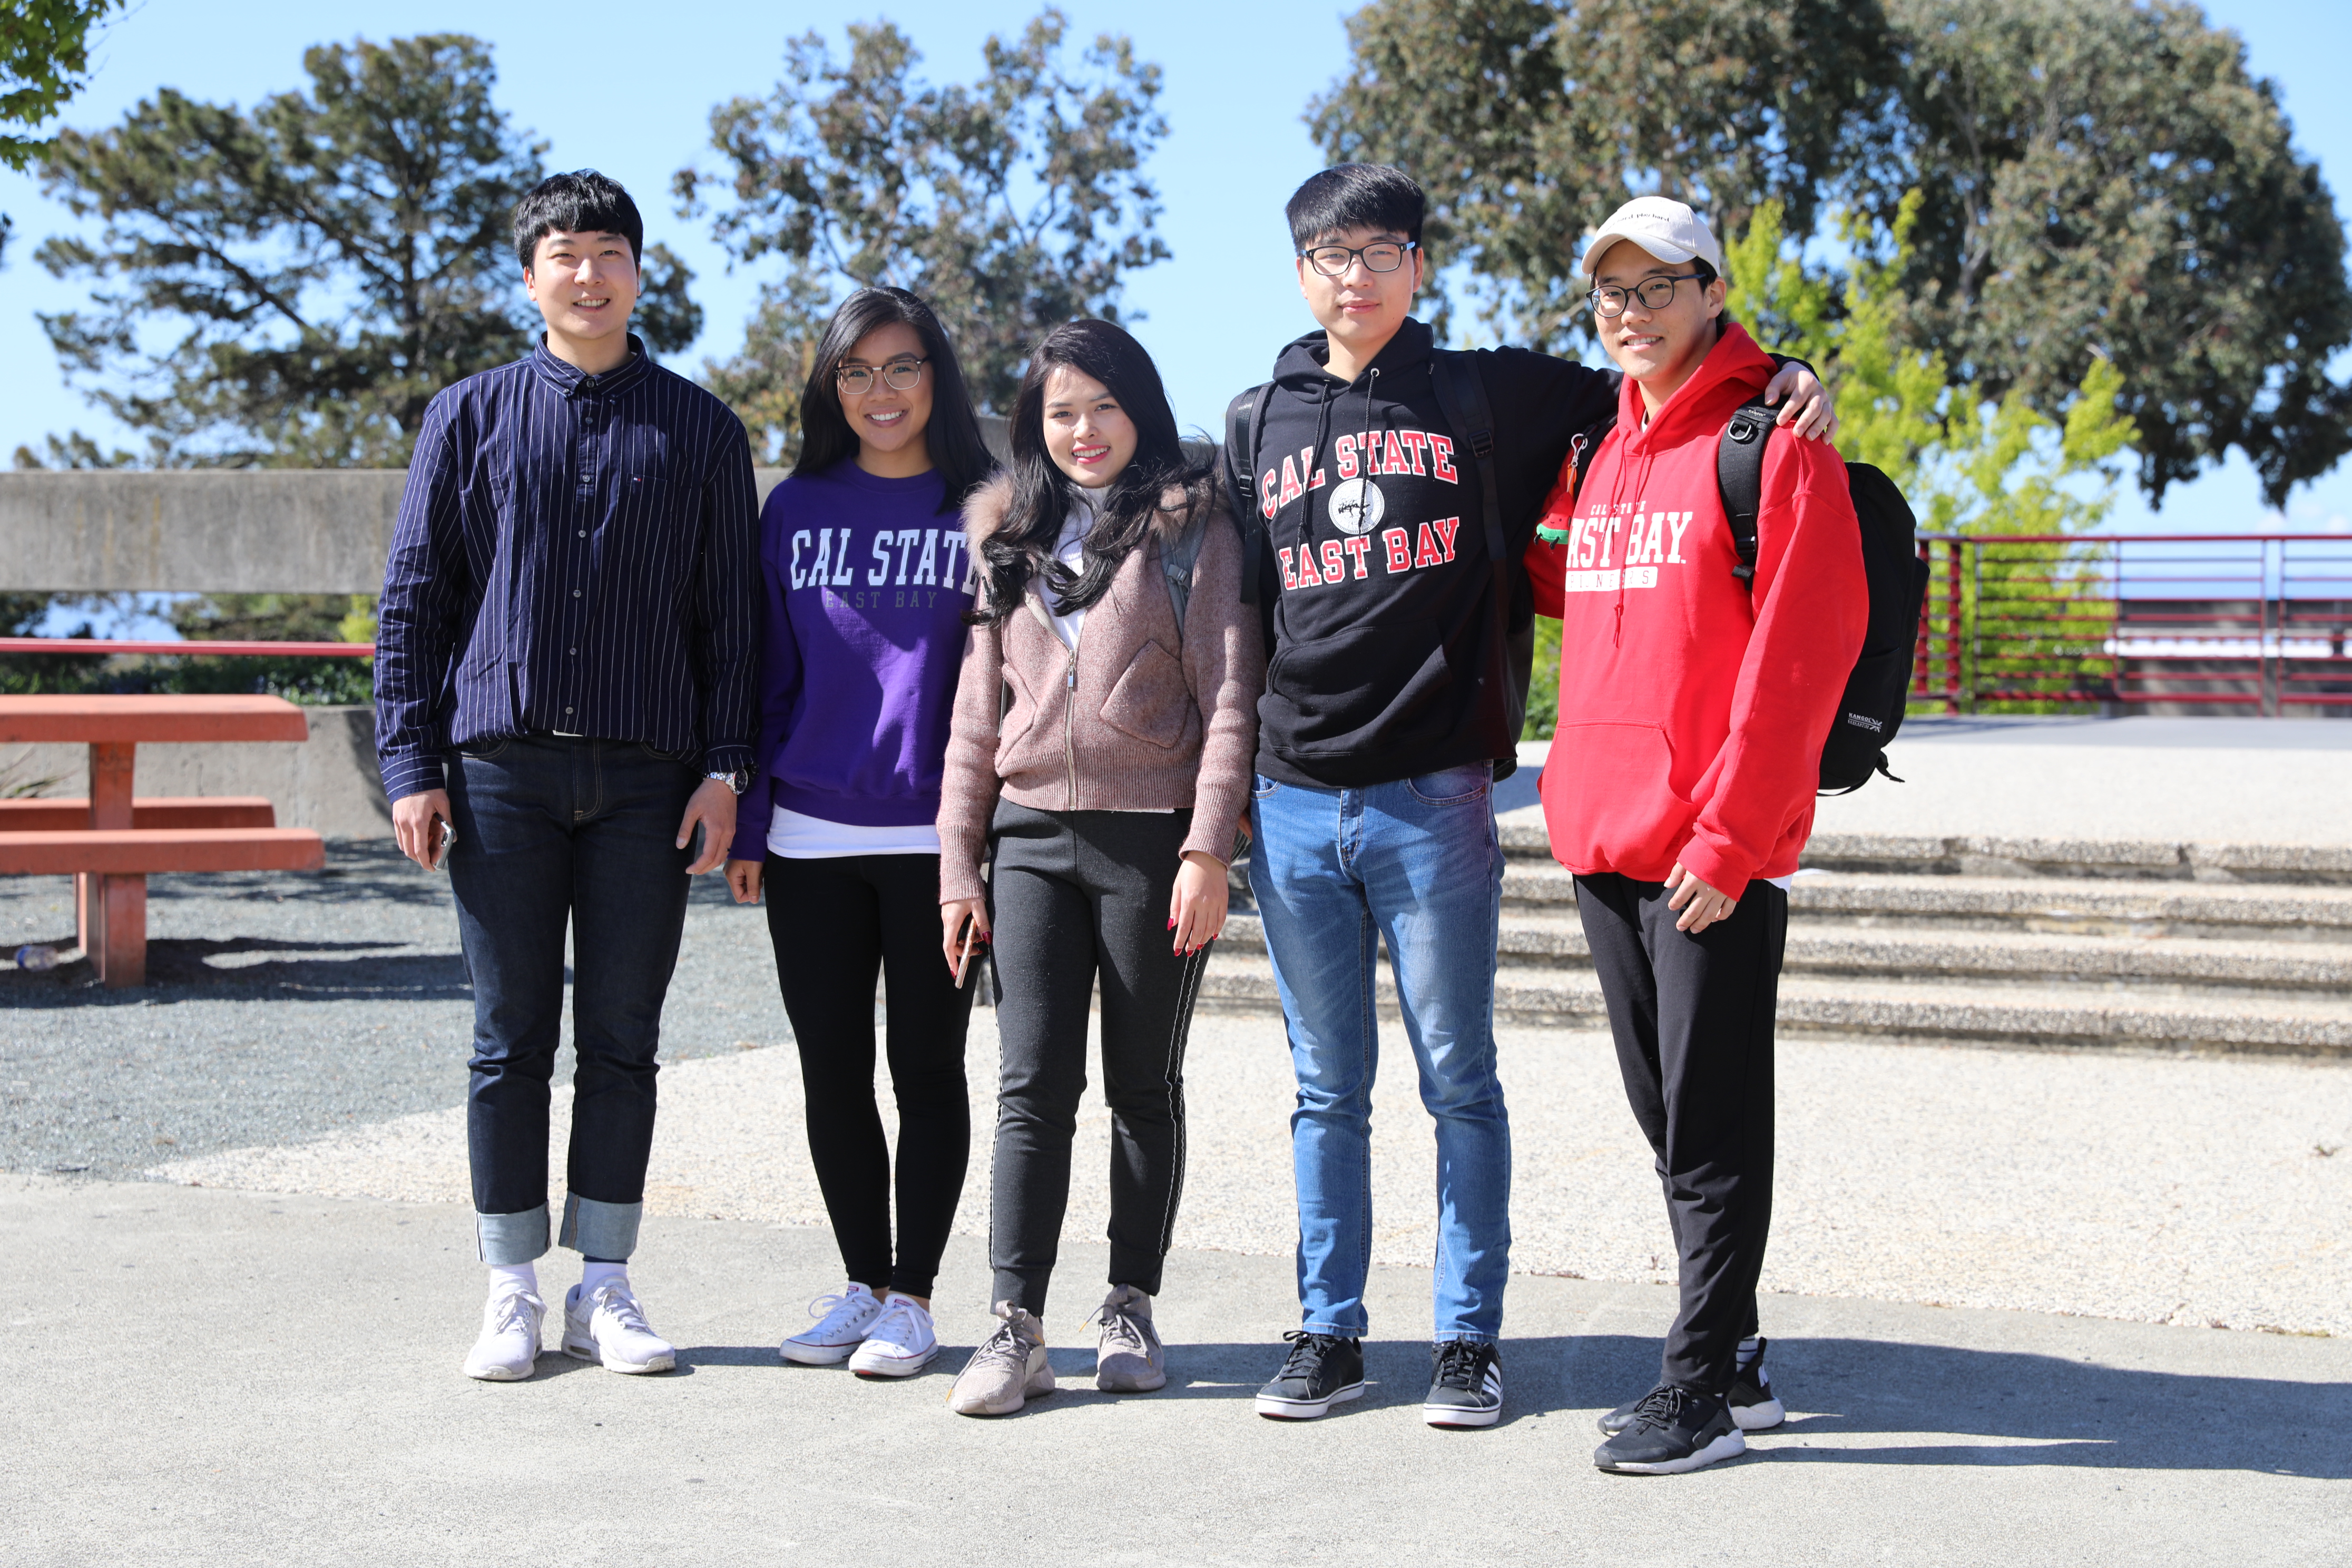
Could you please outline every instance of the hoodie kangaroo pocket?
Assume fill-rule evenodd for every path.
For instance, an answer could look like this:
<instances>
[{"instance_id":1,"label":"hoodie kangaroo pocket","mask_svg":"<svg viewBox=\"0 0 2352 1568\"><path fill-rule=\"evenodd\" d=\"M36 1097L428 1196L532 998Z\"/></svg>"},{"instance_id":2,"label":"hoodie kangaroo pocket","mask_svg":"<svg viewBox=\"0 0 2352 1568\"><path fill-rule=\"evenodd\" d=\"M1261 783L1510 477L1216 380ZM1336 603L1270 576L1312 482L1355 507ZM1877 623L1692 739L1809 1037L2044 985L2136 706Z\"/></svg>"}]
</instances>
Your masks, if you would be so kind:
<instances>
[{"instance_id":1,"label":"hoodie kangaroo pocket","mask_svg":"<svg viewBox=\"0 0 2352 1568\"><path fill-rule=\"evenodd\" d=\"M1188 716L1194 705L1181 663L1155 641L1145 641L1102 705L1100 715L1107 726L1160 749L1174 750L1186 736Z\"/></svg>"},{"instance_id":2,"label":"hoodie kangaroo pocket","mask_svg":"<svg viewBox=\"0 0 2352 1568\"><path fill-rule=\"evenodd\" d=\"M1560 725L1551 744L1541 782L1555 853L1566 864L1580 870L1612 870L1629 875L1663 874L1689 831L1696 809L1672 789L1673 746L1660 725L1632 722L1601 721Z\"/></svg>"},{"instance_id":3,"label":"hoodie kangaroo pocket","mask_svg":"<svg viewBox=\"0 0 2352 1568\"><path fill-rule=\"evenodd\" d=\"M1443 738L1453 728L1462 693L1435 621L1423 618L1395 624L1358 626L1333 636L1284 644L1268 669L1268 697L1291 711L1290 722L1277 723L1268 715L1268 732L1286 739L1277 749L1297 757L1340 756L1377 744L1402 754Z\"/></svg>"}]
</instances>

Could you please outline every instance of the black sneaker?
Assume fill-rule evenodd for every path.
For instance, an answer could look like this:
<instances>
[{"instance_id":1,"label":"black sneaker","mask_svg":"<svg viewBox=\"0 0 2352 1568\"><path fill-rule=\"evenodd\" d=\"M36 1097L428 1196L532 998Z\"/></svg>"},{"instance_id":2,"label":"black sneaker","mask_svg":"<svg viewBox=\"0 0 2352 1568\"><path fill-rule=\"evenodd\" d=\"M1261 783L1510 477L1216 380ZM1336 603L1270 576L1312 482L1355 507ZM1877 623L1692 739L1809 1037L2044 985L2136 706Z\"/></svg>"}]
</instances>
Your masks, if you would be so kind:
<instances>
[{"instance_id":1,"label":"black sneaker","mask_svg":"<svg viewBox=\"0 0 2352 1568\"><path fill-rule=\"evenodd\" d=\"M1662 1384L1636 1404L1632 1424L1595 1449L1594 1460L1598 1468L1614 1473L1670 1474L1688 1472L1746 1452L1745 1439L1722 1397L1702 1395L1673 1384Z\"/></svg>"},{"instance_id":2,"label":"black sneaker","mask_svg":"<svg viewBox=\"0 0 2352 1568\"><path fill-rule=\"evenodd\" d=\"M1360 1340L1296 1330L1283 1335L1291 1346L1279 1373L1256 1394L1255 1409L1263 1416L1282 1419L1306 1419L1322 1416L1335 1404L1360 1398L1364 1389Z\"/></svg>"},{"instance_id":3,"label":"black sneaker","mask_svg":"<svg viewBox=\"0 0 2352 1568\"><path fill-rule=\"evenodd\" d=\"M1433 1347L1433 1377L1424 1407L1426 1424L1440 1427L1485 1427L1497 1423L1502 1406L1502 1376L1497 1345L1458 1339L1440 1342Z\"/></svg>"},{"instance_id":4,"label":"black sneaker","mask_svg":"<svg viewBox=\"0 0 2352 1568\"><path fill-rule=\"evenodd\" d=\"M1769 1341L1759 1337L1757 1357L1748 1366L1737 1372L1727 1401L1733 1421L1743 1432L1769 1430L1785 1420L1785 1407L1775 1394L1761 1360ZM1597 1425L1603 1435L1612 1436L1631 1425L1640 1401L1622 1405L1601 1417Z\"/></svg>"}]
</instances>

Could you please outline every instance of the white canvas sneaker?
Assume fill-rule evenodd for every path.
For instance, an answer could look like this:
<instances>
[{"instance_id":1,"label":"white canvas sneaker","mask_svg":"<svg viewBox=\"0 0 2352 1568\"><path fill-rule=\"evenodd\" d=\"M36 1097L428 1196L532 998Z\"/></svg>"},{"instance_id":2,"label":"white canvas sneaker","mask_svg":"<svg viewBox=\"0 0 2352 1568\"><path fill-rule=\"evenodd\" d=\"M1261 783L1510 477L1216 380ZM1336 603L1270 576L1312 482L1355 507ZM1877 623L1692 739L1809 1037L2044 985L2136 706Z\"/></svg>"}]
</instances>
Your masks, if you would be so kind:
<instances>
[{"instance_id":1,"label":"white canvas sneaker","mask_svg":"<svg viewBox=\"0 0 2352 1568\"><path fill-rule=\"evenodd\" d=\"M931 1314L914 1300L892 1291L860 1346L849 1359L849 1370L859 1376L887 1378L907 1377L922 1371L940 1351Z\"/></svg>"},{"instance_id":2,"label":"white canvas sneaker","mask_svg":"<svg viewBox=\"0 0 2352 1568\"><path fill-rule=\"evenodd\" d=\"M653 1331L625 1280L610 1278L583 1300L581 1287L574 1285L565 1297L564 1352L577 1358L600 1362L605 1368L628 1374L672 1371L676 1363L676 1349Z\"/></svg>"},{"instance_id":3,"label":"white canvas sneaker","mask_svg":"<svg viewBox=\"0 0 2352 1568\"><path fill-rule=\"evenodd\" d=\"M485 1304L482 1331L465 1361L463 1371L468 1377L487 1381L520 1381L531 1376L541 1344L541 1323L545 1310L542 1299L530 1292L519 1289L496 1292Z\"/></svg>"},{"instance_id":4,"label":"white canvas sneaker","mask_svg":"<svg viewBox=\"0 0 2352 1568\"><path fill-rule=\"evenodd\" d=\"M784 1339L780 1346L780 1356L784 1362L809 1365L834 1365L846 1360L856 1352L884 1311L884 1302L861 1283L849 1282L839 1294L817 1297L810 1306L809 1315L817 1321L812 1327Z\"/></svg>"}]
</instances>

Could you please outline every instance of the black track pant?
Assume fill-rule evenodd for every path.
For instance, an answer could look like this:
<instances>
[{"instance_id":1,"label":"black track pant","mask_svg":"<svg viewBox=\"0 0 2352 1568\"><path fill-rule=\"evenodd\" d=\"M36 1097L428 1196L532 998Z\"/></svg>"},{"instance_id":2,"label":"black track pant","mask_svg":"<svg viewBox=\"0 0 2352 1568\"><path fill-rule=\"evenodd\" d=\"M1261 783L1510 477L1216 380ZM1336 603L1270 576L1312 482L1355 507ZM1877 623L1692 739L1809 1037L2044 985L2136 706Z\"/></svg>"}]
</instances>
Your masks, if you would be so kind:
<instances>
[{"instance_id":1,"label":"black track pant","mask_svg":"<svg viewBox=\"0 0 2352 1568\"><path fill-rule=\"evenodd\" d=\"M1763 881L1750 882L1731 916L1694 935L1677 931L1664 885L1606 874L1576 877L1580 912L1608 1008L1621 1069L1633 1110L1654 1150L1680 1263L1681 1308L1665 1342L1661 1381L1711 1394L1730 1387L1738 1341L1758 1331L1756 1291L1769 1227L1774 1136L1773 1088L1774 1013L1787 925L1786 892Z\"/></svg>"},{"instance_id":2,"label":"black track pant","mask_svg":"<svg viewBox=\"0 0 2352 1568\"><path fill-rule=\"evenodd\" d=\"M941 955L937 855L891 854L824 858L766 858L765 900L782 995L801 1060L811 1156L849 1279L879 1293L888 1289L929 1299L961 1194L970 1153L970 1112L964 1065L965 1036L975 980L958 990ZM892 1161L875 1099L875 995L878 970L886 981L887 1063L899 1119L897 1170L898 1247L894 1257L890 1212Z\"/></svg>"},{"instance_id":3,"label":"black track pant","mask_svg":"<svg viewBox=\"0 0 2352 1568\"><path fill-rule=\"evenodd\" d=\"M990 1227L993 1295L1043 1315L1066 1206L1076 1117L1086 1078L1090 993L1100 973L1104 1094L1111 1117L1109 1281L1158 1293L1181 1194L1184 1152L1182 1066L1190 1019L1209 951L1181 958L1172 955L1168 910L1191 813L1041 812L1001 802L992 823L996 844L991 884L1002 1058Z\"/></svg>"}]
</instances>

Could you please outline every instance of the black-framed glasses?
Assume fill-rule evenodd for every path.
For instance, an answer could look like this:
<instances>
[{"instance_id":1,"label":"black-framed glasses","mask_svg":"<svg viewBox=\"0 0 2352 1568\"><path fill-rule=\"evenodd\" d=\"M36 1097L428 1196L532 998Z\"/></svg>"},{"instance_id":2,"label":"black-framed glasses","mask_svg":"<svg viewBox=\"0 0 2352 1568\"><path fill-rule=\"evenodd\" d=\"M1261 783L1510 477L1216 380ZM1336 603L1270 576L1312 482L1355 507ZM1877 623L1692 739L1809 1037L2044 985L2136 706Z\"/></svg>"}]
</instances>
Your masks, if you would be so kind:
<instances>
[{"instance_id":1,"label":"black-framed glasses","mask_svg":"<svg viewBox=\"0 0 2352 1568\"><path fill-rule=\"evenodd\" d=\"M1613 286L1601 286L1589 292L1588 300L1594 313L1600 317L1612 319L1622 315L1626 307L1629 292L1646 310L1654 311L1666 308L1672 301L1676 285L1681 281L1700 279L1700 273L1683 275L1663 275L1644 279L1631 290Z\"/></svg>"},{"instance_id":2,"label":"black-framed glasses","mask_svg":"<svg viewBox=\"0 0 2352 1568\"><path fill-rule=\"evenodd\" d=\"M1377 274L1396 271L1403 263L1406 253L1418 247L1417 242L1377 241L1361 247L1328 245L1311 247L1298 252L1318 274L1336 279L1344 276L1359 258L1367 269Z\"/></svg>"},{"instance_id":3,"label":"black-framed glasses","mask_svg":"<svg viewBox=\"0 0 2352 1568\"><path fill-rule=\"evenodd\" d=\"M879 370L881 384L894 391L904 392L912 390L920 382L928 357L902 357L887 362ZM877 373L874 366L840 366L836 371L837 384L842 393L848 395L865 395L874 389Z\"/></svg>"}]
</instances>

